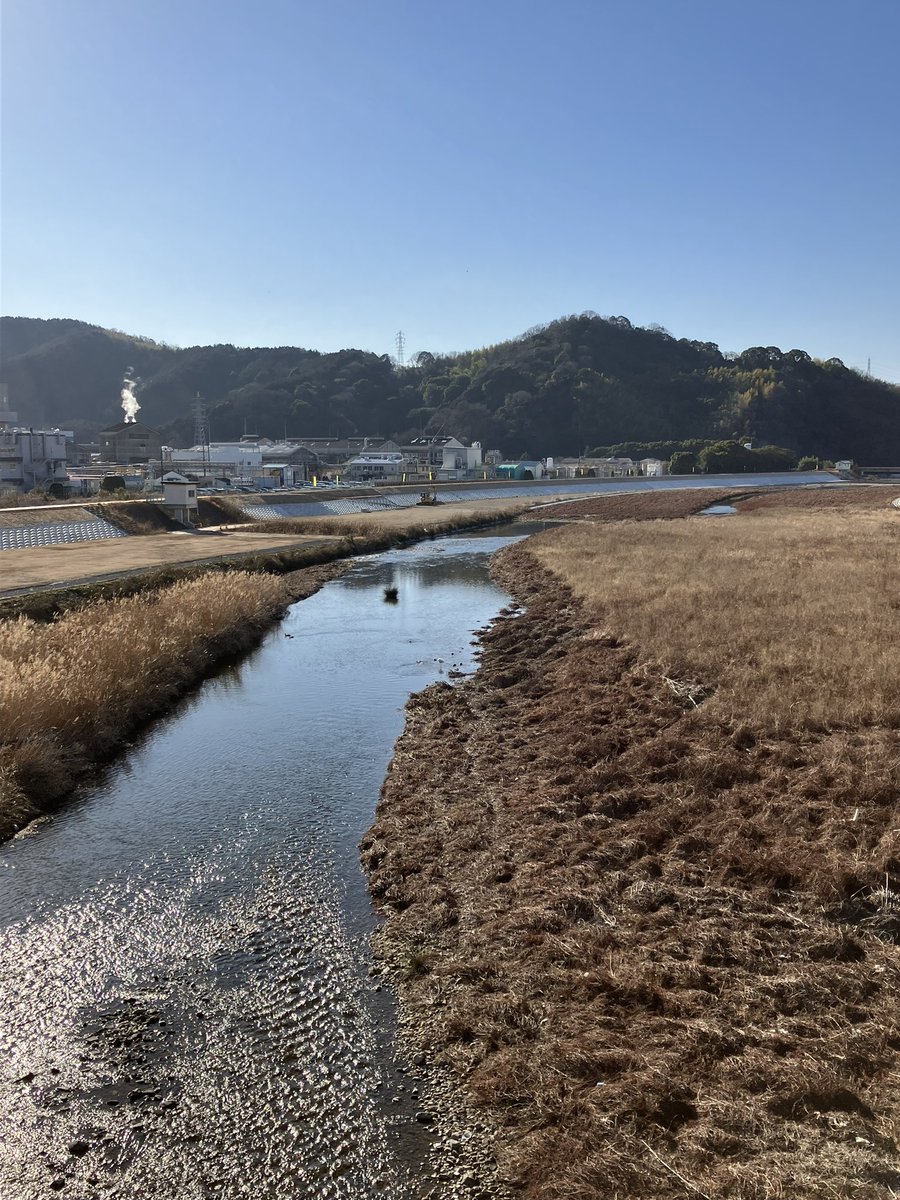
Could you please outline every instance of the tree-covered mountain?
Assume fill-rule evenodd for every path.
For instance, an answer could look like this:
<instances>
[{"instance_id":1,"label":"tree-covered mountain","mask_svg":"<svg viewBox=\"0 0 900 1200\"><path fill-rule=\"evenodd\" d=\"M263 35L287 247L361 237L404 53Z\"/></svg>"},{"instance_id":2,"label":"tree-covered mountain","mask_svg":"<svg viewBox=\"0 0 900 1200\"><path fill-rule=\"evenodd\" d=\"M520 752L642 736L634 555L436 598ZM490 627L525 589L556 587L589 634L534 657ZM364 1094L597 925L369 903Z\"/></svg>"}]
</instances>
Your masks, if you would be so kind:
<instances>
[{"instance_id":1,"label":"tree-covered mountain","mask_svg":"<svg viewBox=\"0 0 900 1200\"><path fill-rule=\"evenodd\" d=\"M514 456L572 455L600 446L749 438L828 458L850 457L874 465L900 461L900 388L849 371L838 359L814 360L802 350L756 347L728 356L713 343L674 338L662 328L636 328L625 318L584 313L534 328L515 340L456 355L418 354L410 365L399 367L388 356L350 349L328 354L301 348L240 348L224 345L180 349L71 320L2 319L0 379L9 386L10 403L25 423L73 428L84 438L121 418L119 390L126 371L140 378L141 420L162 430L165 442L189 444L193 436L192 404L198 391L205 399L213 439L236 438L246 431L277 437L377 434L400 439L426 432L451 432Z\"/></svg>"}]
</instances>

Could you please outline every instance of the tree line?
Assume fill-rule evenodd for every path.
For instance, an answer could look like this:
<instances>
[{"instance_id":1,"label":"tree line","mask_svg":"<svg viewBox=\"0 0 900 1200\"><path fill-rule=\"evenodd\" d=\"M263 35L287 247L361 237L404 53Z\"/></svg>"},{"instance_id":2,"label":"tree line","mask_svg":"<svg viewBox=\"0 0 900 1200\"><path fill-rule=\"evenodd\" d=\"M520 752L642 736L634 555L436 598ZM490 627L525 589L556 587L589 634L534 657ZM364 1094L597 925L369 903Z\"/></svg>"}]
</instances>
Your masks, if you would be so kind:
<instances>
[{"instance_id":1,"label":"tree line","mask_svg":"<svg viewBox=\"0 0 900 1200\"><path fill-rule=\"evenodd\" d=\"M141 419L160 430L167 444L190 444L193 438L192 404L198 391L205 399L213 439L238 439L245 431L275 437L378 435L400 441L430 433L448 433L498 449L511 458L580 455L601 447L670 445L670 454L691 452L687 442L731 444L731 459L746 442L829 459L848 457L863 462L900 461L900 388L860 375L835 358L818 361L801 349L757 346L729 355L707 340L676 339L662 327L639 328L622 316L602 317L590 312L560 318L506 342L456 354L418 353L403 367L387 356L356 349L327 353L295 347L243 348L230 345L178 348L76 322L3 318L3 381L9 385L11 405L27 423L73 428L84 439L120 419L119 391L126 368L140 376Z\"/></svg>"}]
</instances>

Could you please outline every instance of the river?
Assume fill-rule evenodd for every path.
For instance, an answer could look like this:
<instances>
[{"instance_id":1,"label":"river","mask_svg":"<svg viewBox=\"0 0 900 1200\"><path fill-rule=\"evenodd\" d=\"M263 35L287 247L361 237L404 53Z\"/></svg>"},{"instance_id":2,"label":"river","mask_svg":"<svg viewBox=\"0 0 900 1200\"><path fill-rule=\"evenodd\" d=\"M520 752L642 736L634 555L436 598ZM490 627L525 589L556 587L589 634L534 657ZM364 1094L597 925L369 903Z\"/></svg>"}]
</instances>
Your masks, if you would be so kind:
<instances>
[{"instance_id":1,"label":"river","mask_svg":"<svg viewBox=\"0 0 900 1200\"><path fill-rule=\"evenodd\" d=\"M43 1197L138 1197L142 1200L415 1197L423 1174L429 1131L415 1121L418 1085L392 1047L393 1001L370 972L369 937L376 924L356 848L372 817L408 696L436 679L473 668L472 633L492 619L508 598L488 577L488 558L508 537L492 535L448 538L366 559L291 610L252 655L208 682L150 730L59 813L36 823L0 849L0 1196L7 1200ZM388 585L398 589L396 604L383 598Z\"/></svg>"}]
</instances>

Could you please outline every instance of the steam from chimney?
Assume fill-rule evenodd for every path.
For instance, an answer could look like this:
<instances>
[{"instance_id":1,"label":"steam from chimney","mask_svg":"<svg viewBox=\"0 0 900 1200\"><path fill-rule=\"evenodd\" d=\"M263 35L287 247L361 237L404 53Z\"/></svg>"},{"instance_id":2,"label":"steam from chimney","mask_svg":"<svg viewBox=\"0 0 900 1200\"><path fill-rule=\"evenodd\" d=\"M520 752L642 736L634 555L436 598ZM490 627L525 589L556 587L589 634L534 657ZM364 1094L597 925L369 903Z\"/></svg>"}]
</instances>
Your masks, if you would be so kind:
<instances>
[{"instance_id":1,"label":"steam from chimney","mask_svg":"<svg viewBox=\"0 0 900 1200\"><path fill-rule=\"evenodd\" d=\"M141 407L136 398L134 389L138 386L138 380L131 378L126 374L121 392L121 402L125 415L124 419L125 423L132 423L136 422L136 415Z\"/></svg>"}]
</instances>

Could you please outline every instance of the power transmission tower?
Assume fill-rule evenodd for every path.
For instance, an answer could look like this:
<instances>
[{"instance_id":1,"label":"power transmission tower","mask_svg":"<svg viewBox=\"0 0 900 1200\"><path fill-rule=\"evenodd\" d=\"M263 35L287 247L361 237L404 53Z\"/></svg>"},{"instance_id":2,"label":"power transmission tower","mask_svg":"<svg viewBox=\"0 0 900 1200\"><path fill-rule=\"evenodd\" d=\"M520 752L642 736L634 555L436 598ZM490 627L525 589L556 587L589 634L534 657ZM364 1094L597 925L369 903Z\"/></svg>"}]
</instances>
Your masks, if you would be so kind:
<instances>
[{"instance_id":1,"label":"power transmission tower","mask_svg":"<svg viewBox=\"0 0 900 1200\"><path fill-rule=\"evenodd\" d=\"M404 355L405 347L405 338L402 330L397 332L395 339L396 353L396 359L399 366L405 366L405 361Z\"/></svg>"},{"instance_id":2,"label":"power transmission tower","mask_svg":"<svg viewBox=\"0 0 900 1200\"><path fill-rule=\"evenodd\" d=\"M202 470L205 477L210 474L210 443L209 430L205 405L199 391L194 400L194 435L195 445L200 449Z\"/></svg>"}]
</instances>

